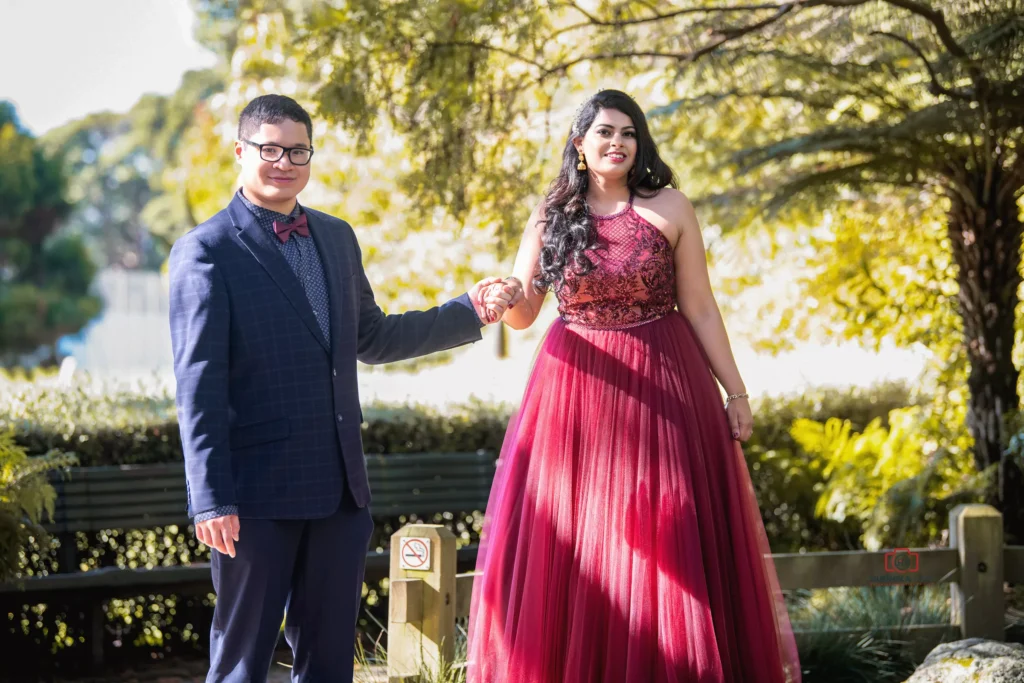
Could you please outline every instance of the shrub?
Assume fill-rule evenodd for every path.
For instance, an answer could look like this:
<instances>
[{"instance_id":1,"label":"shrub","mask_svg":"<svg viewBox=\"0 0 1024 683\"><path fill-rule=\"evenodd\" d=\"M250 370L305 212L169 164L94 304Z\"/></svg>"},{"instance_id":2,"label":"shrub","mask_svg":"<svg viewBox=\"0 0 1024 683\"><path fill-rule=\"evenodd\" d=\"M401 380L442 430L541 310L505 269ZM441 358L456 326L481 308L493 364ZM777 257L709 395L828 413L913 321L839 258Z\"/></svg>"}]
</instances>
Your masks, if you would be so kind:
<instances>
[{"instance_id":1,"label":"shrub","mask_svg":"<svg viewBox=\"0 0 1024 683\"><path fill-rule=\"evenodd\" d=\"M41 525L44 514L52 516L56 494L46 475L48 471L74 464L74 455L52 452L36 457L29 457L23 448L15 443L12 430L0 432L0 581L5 581L15 577L23 566L26 554L32 546L47 547L48 537Z\"/></svg>"}]
</instances>

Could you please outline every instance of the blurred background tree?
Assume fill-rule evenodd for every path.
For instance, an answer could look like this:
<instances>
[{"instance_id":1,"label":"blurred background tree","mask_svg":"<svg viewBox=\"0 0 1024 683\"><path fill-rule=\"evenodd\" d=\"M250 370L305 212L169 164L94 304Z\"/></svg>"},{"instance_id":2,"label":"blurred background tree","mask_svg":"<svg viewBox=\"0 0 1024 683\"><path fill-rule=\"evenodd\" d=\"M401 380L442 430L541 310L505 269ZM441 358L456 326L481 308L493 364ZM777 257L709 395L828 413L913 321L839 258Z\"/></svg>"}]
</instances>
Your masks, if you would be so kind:
<instances>
[{"instance_id":1,"label":"blurred background tree","mask_svg":"<svg viewBox=\"0 0 1024 683\"><path fill-rule=\"evenodd\" d=\"M45 359L53 358L53 346L62 335L77 332L100 311L100 302L88 293L95 269L80 238L53 234L60 221L71 208L66 199L66 178L60 157L47 154L37 140L20 125L12 105L0 101L0 366L15 363L23 354L38 353Z\"/></svg>"},{"instance_id":2,"label":"blurred background tree","mask_svg":"<svg viewBox=\"0 0 1024 683\"><path fill-rule=\"evenodd\" d=\"M100 267L115 266L129 268L158 269L165 258L175 235L197 224L191 203L194 198L180 172L180 159L194 132L203 122L196 117L206 101L223 88L222 77L214 70L186 72L177 91L169 96L145 95L126 113L98 113L70 123L47 133L43 140L45 147L65 160L65 170L69 179L68 198L75 206L62 227L67 234L80 235Z\"/></svg>"},{"instance_id":3,"label":"blurred background tree","mask_svg":"<svg viewBox=\"0 0 1024 683\"><path fill-rule=\"evenodd\" d=\"M884 476L932 472L925 461L942 445L956 473L972 468L997 474L996 501L1011 520L1019 520L1019 472L1003 449L1011 433L1000 418L1017 408L1020 214L1021 56L1019 0L920 3L909 0L830 0L731 7L700 1L570 3L526 0L314 3L303 0L193 0L197 38L222 60L214 69L187 74L176 94L144 97L126 114L97 115L46 135L46 149L64 156L74 177L67 194L77 203L65 231L81 236L99 263L155 269L173 240L224 206L237 182L231 149L238 112L250 98L268 92L288 93L313 110L317 159L304 201L348 219L357 230L377 296L391 311L428 305L511 263L526 217L556 171L572 111L600 86L625 89L647 107L656 138L685 190L700 206L711 259L726 278L720 288L726 309L757 289L759 349L775 353L803 342L853 341L866 347L927 347L933 367L913 398L933 401L915 423L928 433L900 453L920 447L919 461ZM829 440L819 453L846 453L852 461L864 453ZM443 354L392 370L449 361ZM872 456L887 442L871 431ZM974 438L960 438L965 423Z\"/></svg>"},{"instance_id":4,"label":"blurred background tree","mask_svg":"<svg viewBox=\"0 0 1024 683\"><path fill-rule=\"evenodd\" d=\"M1024 17L1021 0L818 0L726 6L711 2L604 1L588 4L507 0L491 2L389 3L358 0L341 4L290 2L303 17L305 43L325 79L315 92L323 114L353 131L369 131L384 117L413 151L401 185L427 210L441 205L460 217L478 209L507 219L514 233L530 208L525 199L539 191L535 171L552 155L535 146L568 96L565 76L628 90L651 108L651 118L689 194L701 199L713 230L770 238L748 255L769 258L742 273L747 282L770 277L781 250L806 273L785 307L777 307L773 337L800 330L824 339L856 339L878 346L887 338L901 345L926 344L934 352L943 402L961 386L977 469L997 471L996 500L1016 538L1024 538L1024 481L1019 464L1005 454L1011 431L1004 419L1019 408L1016 338L1024 182ZM557 153L568 122L559 121L551 151ZM496 201L516 207L502 212Z\"/></svg>"}]
</instances>

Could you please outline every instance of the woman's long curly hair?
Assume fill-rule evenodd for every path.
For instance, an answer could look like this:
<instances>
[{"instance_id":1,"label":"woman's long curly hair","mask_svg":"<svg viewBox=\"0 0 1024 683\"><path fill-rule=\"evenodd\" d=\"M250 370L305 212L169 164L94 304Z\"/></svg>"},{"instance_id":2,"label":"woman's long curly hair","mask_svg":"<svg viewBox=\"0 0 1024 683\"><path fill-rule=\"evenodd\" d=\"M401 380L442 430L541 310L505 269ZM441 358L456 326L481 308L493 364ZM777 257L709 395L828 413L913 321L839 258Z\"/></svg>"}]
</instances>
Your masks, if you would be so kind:
<instances>
[{"instance_id":1,"label":"woman's long curly hair","mask_svg":"<svg viewBox=\"0 0 1024 683\"><path fill-rule=\"evenodd\" d=\"M625 93L615 90L603 90L589 99L579 110L565 145L560 174L552 183L546 196L542 243L539 262L539 272L533 284L543 291L553 287L557 291L565 282L566 269L570 268L578 275L588 274L595 266L586 253L594 248L598 240L587 201L589 171L577 171L578 153L573 140L586 135L601 109L617 110L630 118L634 126L637 143L635 163L628 176L627 184L632 194L651 198L662 188L676 185L673 171L661 158L651 136L645 115L637 103Z\"/></svg>"}]
</instances>

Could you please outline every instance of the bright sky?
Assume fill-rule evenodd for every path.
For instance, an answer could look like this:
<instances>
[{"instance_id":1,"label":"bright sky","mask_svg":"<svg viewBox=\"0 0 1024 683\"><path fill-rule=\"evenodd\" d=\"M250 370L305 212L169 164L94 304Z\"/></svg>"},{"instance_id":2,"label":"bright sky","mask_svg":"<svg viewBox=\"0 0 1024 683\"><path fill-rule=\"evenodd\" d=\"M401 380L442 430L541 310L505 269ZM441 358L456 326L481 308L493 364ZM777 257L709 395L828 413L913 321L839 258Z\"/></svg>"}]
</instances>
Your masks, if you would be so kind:
<instances>
[{"instance_id":1,"label":"bright sky","mask_svg":"<svg viewBox=\"0 0 1024 683\"><path fill-rule=\"evenodd\" d=\"M0 0L0 24L4 29L0 49L0 98L15 102L22 122L36 135L97 110L127 111L144 93L170 94L176 89L185 71L212 65L216 59L192 39L193 16L187 0Z\"/></svg>"}]
</instances>

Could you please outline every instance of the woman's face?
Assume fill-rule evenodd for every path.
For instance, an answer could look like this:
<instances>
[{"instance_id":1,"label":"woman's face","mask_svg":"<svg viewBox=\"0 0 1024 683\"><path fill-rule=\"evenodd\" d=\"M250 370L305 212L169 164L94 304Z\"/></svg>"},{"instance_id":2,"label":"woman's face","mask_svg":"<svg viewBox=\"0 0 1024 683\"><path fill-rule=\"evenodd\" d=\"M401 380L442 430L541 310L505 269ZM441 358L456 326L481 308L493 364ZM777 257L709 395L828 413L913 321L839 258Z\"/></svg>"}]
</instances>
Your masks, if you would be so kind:
<instances>
[{"instance_id":1,"label":"woman's face","mask_svg":"<svg viewBox=\"0 0 1024 683\"><path fill-rule=\"evenodd\" d=\"M582 150L589 171L610 179L625 178L635 163L637 148L636 130L630 117L620 111L612 109L601 109L598 113L589 129L582 138L577 138L575 142L578 151Z\"/></svg>"}]
</instances>

